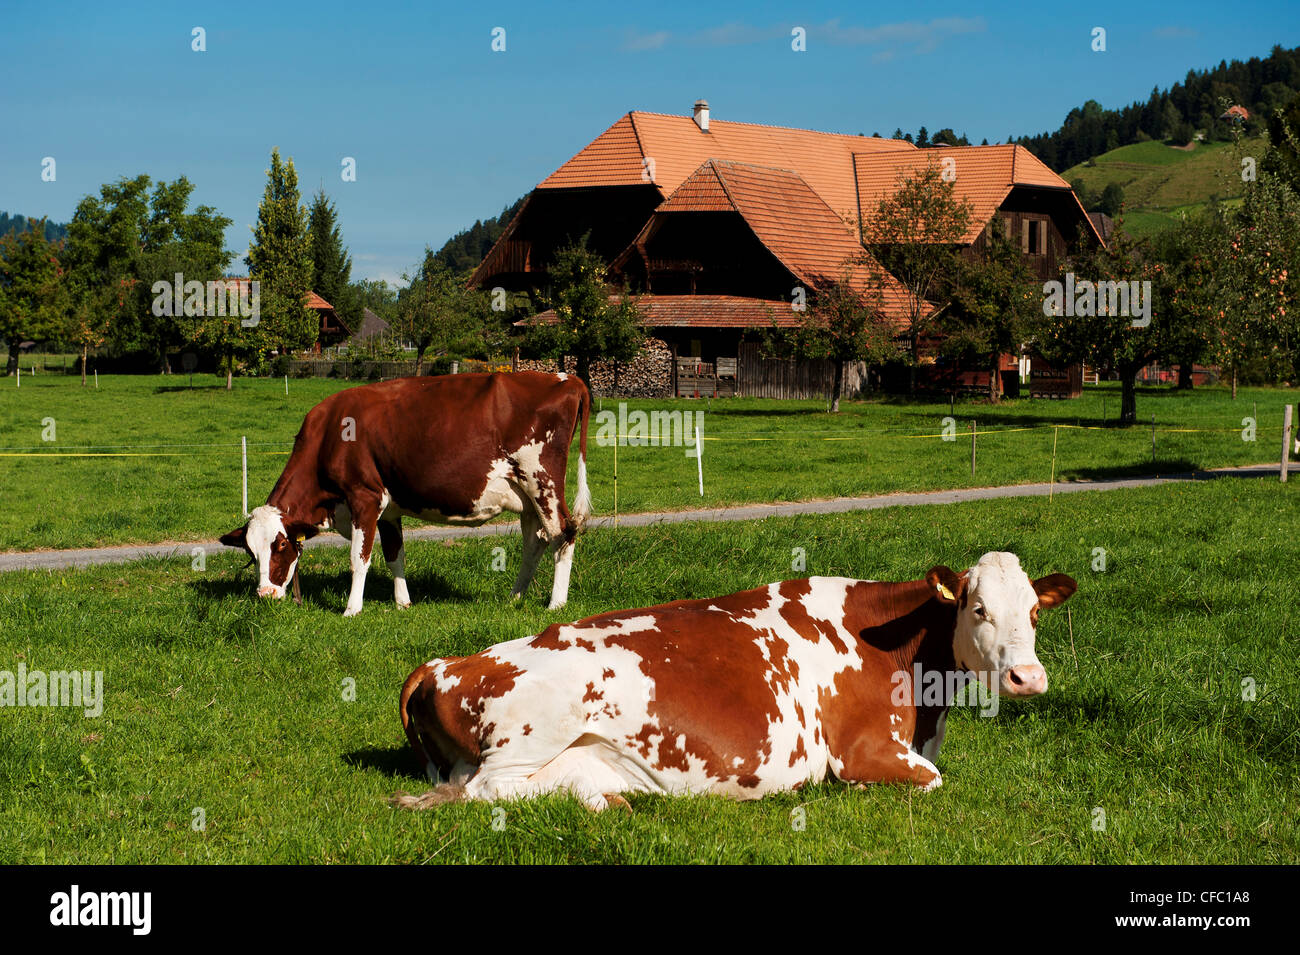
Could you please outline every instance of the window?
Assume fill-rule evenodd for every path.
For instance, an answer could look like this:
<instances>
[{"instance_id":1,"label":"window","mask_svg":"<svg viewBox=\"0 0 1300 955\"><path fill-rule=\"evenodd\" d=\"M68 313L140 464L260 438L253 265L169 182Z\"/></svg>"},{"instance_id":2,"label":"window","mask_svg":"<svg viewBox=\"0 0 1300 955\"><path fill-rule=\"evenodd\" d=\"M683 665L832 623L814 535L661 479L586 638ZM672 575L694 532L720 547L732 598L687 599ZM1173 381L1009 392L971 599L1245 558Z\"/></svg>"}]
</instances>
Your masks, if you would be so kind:
<instances>
[{"instance_id":1,"label":"window","mask_svg":"<svg viewBox=\"0 0 1300 955\"><path fill-rule=\"evenodd\" d=\"M1042 218L1027 218L1022 221L1022 252L1031 255L1046 255L1047 249L1047 220Z\"/></svg>"}]
</instances>

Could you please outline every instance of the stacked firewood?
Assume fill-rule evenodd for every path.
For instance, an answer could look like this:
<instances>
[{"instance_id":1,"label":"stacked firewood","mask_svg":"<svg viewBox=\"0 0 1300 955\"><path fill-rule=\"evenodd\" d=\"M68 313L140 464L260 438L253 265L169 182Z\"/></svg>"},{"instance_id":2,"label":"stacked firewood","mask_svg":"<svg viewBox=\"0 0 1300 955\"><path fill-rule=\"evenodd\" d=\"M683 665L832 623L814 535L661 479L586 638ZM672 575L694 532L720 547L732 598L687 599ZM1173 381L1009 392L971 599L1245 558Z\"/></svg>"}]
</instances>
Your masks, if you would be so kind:
<instances>
[{"instance_id":1,"label":"stacked firewood","mask_svg":"<svg viewBox=\"0 0 1300 955\"><path fill-rule=\"evenodd\" d=\"M641 354L631 362L596 361L592 363L590 384L596 397L668 397L671 393L672 353L666 343L659 339L647 338ZM576 360L566 357L563 370L555 360L537 361L519 360L517 370L534 370L548 372L566 371L571 374L576 374Z\"/></svg>"}]
</instances>

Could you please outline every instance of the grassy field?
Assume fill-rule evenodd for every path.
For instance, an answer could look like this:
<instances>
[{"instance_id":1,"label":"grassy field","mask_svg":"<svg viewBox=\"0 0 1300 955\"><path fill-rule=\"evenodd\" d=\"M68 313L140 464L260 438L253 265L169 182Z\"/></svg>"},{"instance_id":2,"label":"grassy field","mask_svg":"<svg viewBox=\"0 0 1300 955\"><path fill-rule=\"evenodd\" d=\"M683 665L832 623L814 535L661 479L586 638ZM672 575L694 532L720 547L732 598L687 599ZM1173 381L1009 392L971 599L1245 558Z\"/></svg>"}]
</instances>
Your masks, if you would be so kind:
<instances>
[{"instance_id":1,"label":"grassy field","mask_svg":"<svg viewBox=\"0 0 1300 955\"><path fill-rule=\"evenodd\" d=\"M304 572L305 605L259 602L236 554L211 556L203 573L181 560L73 571L0 574L0 668L103 670L106 702L99 719L59 708L0 709L0 863L343 862L892 862L1295 863L1300 856L1300 799L1295 527L1300 519L1300 488L1274 481L1225 479L1156 488L805 518L591 532L579 543L571 604L556 615L543 611L547 571L520 609L505 600L514 569L490 573L492 540L412 545L407 563L415 605L403 613L393 608L386 572L372 573L363 615L343 620L347 556L334 549L310 552ZM891 786L856 791L834 782L748 804L708 798L633 797L631 813L590 814L567 796L507 805L496 829L489 804L455 805L413 815L388 808L390 793L424 786L396 719L397 689L416 663L539 631L546 623L611 609L723 593L789 577L793 547L806 549L808 573L913 580L936 562L964 568L989 549L1013 549L1031 573L1068 572L1081 583L1069 609L1044 614L1037 643L1052 686L1043 698L1005 702L995 719L955 710L939 762L946 784L931 795ZM1107 551L1104 573L1092 570L1096 547ZM1243 701L1242 680L1258 685L1254 701ZM805 830L791 826L795 807L804 807Z\"/></svg>"},{"instance_id":2,"label":"grassy field","mask_svg":"<svg viewBox=\"0 0 1300 955\"><path fill-rule=\"evenodd\" d=\"M1212 194L1230 202L1242 193L1240 156L1263 157L1265 140L1246 140L1238 147L1222 142L1196 144L1191 150L1175 148L1157 141L1130 144L1097 156L1092 161L1072 167L1060 175L1068 182L1082 181L1092 192L1099 193L1113 182L1124 189L1126 227L1135 235L1149 235L1175 223L1180 213L1204 208Z\"/></svg>"},{"instance_id":3,"label":"grassy field","mask_svg":"<svg viewBox=\"0 0 1300 955\"><path fill-rule=\"evenodd\" d=\"M683 447L625 446L617 448L618 510L628 512L1045 481L1051 476L1054 441L1057 480L1275 461L1280 451L1281 412L1292 391L1244 388L1235 403L1221 387L1179 393L1164 387L1139 390L1137 428L1100 428L1119 412L1118 386L1107 382L1074 401L1014 400L995 408L983 402L956 403L953 442L941 438L948 402L844 402L840 415L827 415L824 403L737 399L627 402L629 409L703 411L705 494L699 495L696 460ZM319 379L283 381L244 379L229 394L210 376L196 376L192 391L185 377L101 376L99 389L82 388L74 376L38 375L0 390L0 552L156 541L210 539L242 523L240 488L240 437L249 439L249 506L262 503L281 470L304 415L319 400L350 383ZM599 420L592 419L589 467L596 511L608 515L615 508L615 447L597 444ZM1255 442L1242 441L1242 418L1258 410L1259 428ZM970 421L978 421L976 474L970 474ZM1156 417L1156 461L1152 463L1151 416ZM601 401L598 409L616 412L616 402Z\"/></svg>"}]
</instances>

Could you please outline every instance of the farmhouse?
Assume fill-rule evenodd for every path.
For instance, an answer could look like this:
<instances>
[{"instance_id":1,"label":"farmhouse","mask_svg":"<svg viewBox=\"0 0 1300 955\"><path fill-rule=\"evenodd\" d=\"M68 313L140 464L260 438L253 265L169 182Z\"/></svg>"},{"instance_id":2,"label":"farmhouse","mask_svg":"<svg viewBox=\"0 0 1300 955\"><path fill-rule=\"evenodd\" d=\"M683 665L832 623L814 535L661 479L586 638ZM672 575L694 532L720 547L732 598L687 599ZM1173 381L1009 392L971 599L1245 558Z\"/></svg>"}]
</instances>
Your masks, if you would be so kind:
<instances>
[{"instance_id":1,"label":"farmhouse","mask_svg":"<svg viewBox=\"0 0 1300 955\"><path fill-rule=\"evenodd\" d=\"M611 273L641 297L647 330L672 348L675 380L687 369L734 377L733 387L744 394L761 394L759 345L745 341L745 330L797 325L808 295L842 277L865 294L878 294L886 313L901 323L908 303L906 290L868 258L862 243L872 212L901 179L934 163L951 176L958 197L971 201L974 217L961 243L973 255L979 251L994 215L1008 235L1016 238L1037 274L1046 279L1077 237L1102 241L1069 185L1025 149L1014 145L918 149L911 142L711 119L707 102L700 100L690 116L630 111L537 186L470 279L473 286L543 293L556 249L586 233L590 246L612 264ZM554 321L554 314L542 311L532 321ZM825 388L811 381L811 391L824 395Z\"/></svg>"},{"instance_id":2,"label":"farmhouse","mask_svg":"<svg viewBox=\"0 0 1300 955\"><path fill-rule=\"evenodd\" d=\"M315 292L309 290L304 306L319 315L319 327L316 341L312 349L319 354L321 347L339 343L351 336L352 332L337 313L333 305ZM246 290L251 281L247 276L232 276L222 280L231 290L246 298L250 295Z\"/></svg>"}]
</instances>

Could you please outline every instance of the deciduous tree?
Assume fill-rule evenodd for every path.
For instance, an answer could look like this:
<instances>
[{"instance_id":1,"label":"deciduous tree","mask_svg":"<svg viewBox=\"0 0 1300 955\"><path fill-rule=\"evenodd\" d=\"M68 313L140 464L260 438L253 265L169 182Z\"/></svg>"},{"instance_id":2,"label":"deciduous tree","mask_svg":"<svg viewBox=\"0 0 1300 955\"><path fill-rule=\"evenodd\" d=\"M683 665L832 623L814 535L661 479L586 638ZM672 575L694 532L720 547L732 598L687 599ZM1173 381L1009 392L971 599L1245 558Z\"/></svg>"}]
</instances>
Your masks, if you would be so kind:
<instances>
[{"instance_id":1,"label":"deciduous tree","mask_svg":"<svg viewBox=\"0 0 1300 955\"><path fill-rule=\"evenodd\" d=\"M975 354L983 361L990 374L990 401L997 404L1002 397L1000 359L1003 354L1015 354L1032 333L1035 322L1043 316L1041 287L1017 245L1006 236L1001 217L993 216L975 257L963 261L951 304L939 321L945 334L945 350L952 354Z\"/></svg>"},{"instance_id":2,"label":"deciduous tree","mask_svg":"<svg viewBox=\"0 0 1300 955\"><path fill-rule=\"evenodd\" d=\"M587 248L585 239L565 246L557 252L555 262L549 271L550 287L549 303L557 315L557 324L535 326L528 340L533 351L559 359L570 356L576 360L576 373L589 387L591 362L600 359L624 362L633 360L641 351L645 341L636 300L607 283L607 265L598 254Z\"/></svg>"},{"instance_id":3,"label":"deciduous tree","mask_svg":"<svg viewBox=\"0 0 1300 955\"><path fill-rule=\"evenodd\" d=\"M61 333L65 299L64 274L59 258L60 249L45 238L45 220L29 220L26 231L9 234L0 239L0 336L8 342L7 376L17 373L20 347L24 340L38 341Z\"/></svg>"},{"instance_id":4,"label":"deciduous tree","mask_svg":"<svg viewBox=\"0 0 1300 955\"><path fill-rule=\"evenodd\" d=\"M910 368L909 393L915 393L920 339L933 327L936 311L928 298L955 281L960 269L956 247L968 230L972 214L970 201L956 198L954 181L945 178L937 163L930 163L923 169L900 179L892 193L881 200L875 210L860 223L861 233L871 255L863 257L862 264L880 262L906 291L906 332Z\"/></svg>"}]
</instances>

